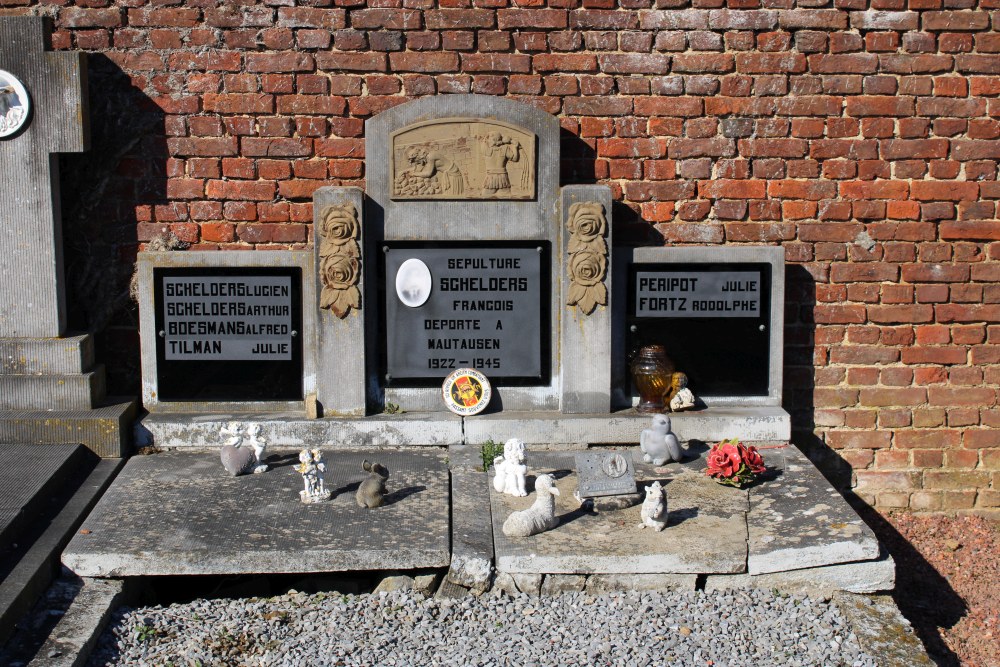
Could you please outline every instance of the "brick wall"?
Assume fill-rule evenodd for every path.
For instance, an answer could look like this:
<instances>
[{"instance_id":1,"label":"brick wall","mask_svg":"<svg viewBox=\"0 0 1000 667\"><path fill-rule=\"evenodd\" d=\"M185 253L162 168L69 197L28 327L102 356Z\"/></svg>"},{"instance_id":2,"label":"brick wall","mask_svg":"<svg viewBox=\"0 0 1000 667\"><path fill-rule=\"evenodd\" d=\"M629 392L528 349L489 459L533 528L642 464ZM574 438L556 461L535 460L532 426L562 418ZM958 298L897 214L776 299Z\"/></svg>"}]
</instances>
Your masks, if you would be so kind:
<instances>
[{"instance_id":1,"label":"brick wall","mask_svg":"<svg viewBox=\"0 0 1000 667\"><path fill-rule=\"evenodd\" d=\"M203 250L309 244L312 190L327 184L364 185L364 118L420 95L475 92L517 98L560 116L564 132L563 182L607 182L616 197L616 236L638 243L781 244L789 263L786 406L794 416L797 439L835 476L876 506L999 511L1000 497L1000 412L1000 223L997 218L1000 105L1000 0L513 0L420 0L264 2L0 0L2 13L41 13L54 18L53 48L89 51L95 148L85 156L63 158L71 276L75 276L77 321L106 331L106 358L121 386L135 386L135 355L121 352L134 337L134 311L121 295L136 247L166 229Z\"/></svg>"}]
</instances>

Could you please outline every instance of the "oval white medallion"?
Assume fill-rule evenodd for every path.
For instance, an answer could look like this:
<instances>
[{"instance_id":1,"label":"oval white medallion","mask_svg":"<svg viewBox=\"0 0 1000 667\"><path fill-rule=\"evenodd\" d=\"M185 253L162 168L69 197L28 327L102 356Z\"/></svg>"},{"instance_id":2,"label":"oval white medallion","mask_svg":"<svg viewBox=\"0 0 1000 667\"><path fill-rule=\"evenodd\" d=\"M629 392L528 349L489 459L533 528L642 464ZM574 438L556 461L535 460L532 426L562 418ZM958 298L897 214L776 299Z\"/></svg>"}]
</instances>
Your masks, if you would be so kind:
<instances>
[{"instance_id":1,"label":"oval white medallion","mask_svg":"<svg viewBox=\"0 0 1000 667\"><path fill-rule=\"evenodd\" d=\"M407 306L415 308L424 304L430 296L432 288L432 279L430 271L426 264L420 259L412 258L403 262L396 274L395 287L397 295L401 302Z\"/></svg>"}]
</instances>

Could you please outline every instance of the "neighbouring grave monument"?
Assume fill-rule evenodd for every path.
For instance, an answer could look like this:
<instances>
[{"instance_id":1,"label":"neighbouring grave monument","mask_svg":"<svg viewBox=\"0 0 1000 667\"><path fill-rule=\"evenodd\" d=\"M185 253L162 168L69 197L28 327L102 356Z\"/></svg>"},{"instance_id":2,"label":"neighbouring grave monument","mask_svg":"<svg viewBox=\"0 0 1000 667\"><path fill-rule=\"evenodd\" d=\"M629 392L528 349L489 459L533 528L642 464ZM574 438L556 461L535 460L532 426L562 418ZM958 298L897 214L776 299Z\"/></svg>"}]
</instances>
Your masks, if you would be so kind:
<instances>
[{"instance_id":1,"label":"neighbouring grave monument","mask_svg":"<svg viewBox=\"0 0 1000 667\"><path fill-rule=\"evenodd\" d=\"M86 151L88 141L86 69L82 54L44 51L47 39L45 22L41 17L0 20L0 159L0 197L4 204L0 218L0 443L82 443L103 456L120 457L126 452L134 406L130 400L106 398L104 368L95 364L93 339L89 334L67 333L57 153Z\"/></svg>"}]
</instances>

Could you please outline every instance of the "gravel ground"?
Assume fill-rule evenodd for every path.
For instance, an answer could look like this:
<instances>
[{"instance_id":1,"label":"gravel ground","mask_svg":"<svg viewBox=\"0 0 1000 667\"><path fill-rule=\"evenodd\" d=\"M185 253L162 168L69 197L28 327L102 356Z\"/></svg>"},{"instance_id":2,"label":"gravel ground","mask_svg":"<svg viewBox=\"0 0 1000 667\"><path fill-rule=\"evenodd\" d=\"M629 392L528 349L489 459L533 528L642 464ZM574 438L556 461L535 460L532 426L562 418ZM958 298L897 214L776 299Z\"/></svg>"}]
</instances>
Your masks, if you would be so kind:
<instances>
[{"instance_id":1,"label":"gravel ground","mask_svg":"<svg viewBox=\"0 0 1000 667\"><path fill-rule=\"evenodd\" d=\"M328 665L401 666L446 665L478 666L493 665L659 665L710 666L809 665L870 667L878 663L863 653L837 607L828 601L756 591L729 593L625 593L595 597L577 593L546 598L508 597L499 594L450 600L427 599L418 594L403 592L357 595L291 593L267 599L198 600L187 604L119 610L91 658L90 665L177 665L299 665L313 667Z\"/></svg>"}]
</instances>

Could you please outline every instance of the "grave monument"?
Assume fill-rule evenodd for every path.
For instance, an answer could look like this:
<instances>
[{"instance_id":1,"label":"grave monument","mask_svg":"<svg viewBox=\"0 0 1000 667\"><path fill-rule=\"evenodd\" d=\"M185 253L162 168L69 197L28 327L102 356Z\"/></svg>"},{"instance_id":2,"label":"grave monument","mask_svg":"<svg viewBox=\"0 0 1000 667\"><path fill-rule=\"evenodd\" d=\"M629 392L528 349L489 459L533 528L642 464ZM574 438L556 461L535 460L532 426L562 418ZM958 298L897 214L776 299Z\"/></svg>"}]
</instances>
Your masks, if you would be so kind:
<instances>
[{"instance_id":1,"label":"grave monument","mask_svg":"<svg viewBox=\"0 0 1000 667\"><path fill-rule=\"evenodd\" d=\"M632 410L637 398L628 373L628 352L647 339L663 342L707 408L674 415L673 428L679 439L785 440L791 435L788 415L781 408L783 266L780 248L718 249L615 248L610 189L600 185L559 185L559 119L540 110L497 97L451 95L416 100L372 117L366 124L367 188L325 187L314 196L315 245L311 260L302 252L234 253L143 253L139 261L145 405L151 412L138 431L141 442L171 447L210 446L227 412L256 412L270 443L298 446L341 439L364 445L442 445L522 438L535 444L634 443L647 421ZM238 335L210 310L236 304L231 295L210 296L230 275L258 281L276 266L298 267L290 283L289 313L300 312L301 320L262 320ZM439 390L447 374L464 366L483 372L493 387L493 401L481 415L460 417L446 411ZM282 363L281 383L260 379L271 395L247 395L196 386L191 374L271 378ZM179 271L200 282L205 292L164 293L163 276ZM285 341L243 334L265 323L286 328ZM738 302L753 309L734 314L722 295L754 285ZM743 362L720 368L718 348L727 347ZM231 326L252 304L244 299L227 321ZM665 304L691 298L691 304L668 314ZM384 412L393 405L406 411L406 418ZM170 378L180 379L187 390L178 394ZM284 348L284 360L261 356ZM228 336L241 337L239 358Z\"/></svg>"},{"instance_id":2,"label":"grave monument","mask_svg":"<svg viewBox=\"0 0 1000 667\"><path fill-rule=\"evenodd\" d=\"M23 17L0 20L0 110L4 111L0 126L0 195L4 204L0 218L0 443L82 443L103 457L121 457L127 450L134 407L130 400L106 398L103 366L95 365L93 337L85 333L67 333L57 153L88 150L86 66L81 53L46 52L47 30L42 17Z\"/></svg>"},{"instance_id":3,"label":"grave monument","mask_svg":"<svg viewBox=\"0 0 1000 667\"><path fill-rule=\"evenodd\" d=\"M131 463L64 555L65 564L89 576L449 567L449 582L478 590L488 587L495 562L499 585L532 591L645 585L694 587L699 575L719 586L748 585L793 569L853 590L891 586L891 569L871 532L800 453L784 444L790 436L789 415L781 408L783 259L781 248L623 248L614 246L611 191L603 185L559 185L559 119L535 108L501 98L476 95L427 97L395 107L366 121L366 188L321 187L314 195L314 252L148 253L139 258L145 416L137 432L143 443L178 450ZM218 467L219 432L234 417L255 423L272 448L323 448L332 500L304 507L303 523L326 527L319 531L287 526L291 491L302 483L279 465L266 474L225 479ZM629 351L649 343L663 346L704 405L671 415L672 432L689 446L682 462L644 463L637 443L650 418L634 409L639 400L628 371ZM705 477L699 444L733 437L776 447L765 455L776 478L748 491L721 487ZM494 489L480 445L515 439L527 443L526 497ZM484 413L462 416L444 409L441 382L458 368L473 368L488 377L494 396ZM353 500L364 459L383 461L394 477L385 505L359 511ZM221 506L238 513L240 488L259 501L252 539L203 509ZM656 515L664 530L642 530L639 484L665 487L671 511ZM632 501L594 515L573 498L579 482L585 497L630 496ZM592 445L626 445L593 460L593 475L578 480L577 457ZM156 507L166 524L150 529L122 525L121 517L146 517ZM541 518L527 530L502 527L511 516ZM214 547L222 538L229 558ZM548 497L538 501L538 480Z\"/></svg>"}]
</instances>

